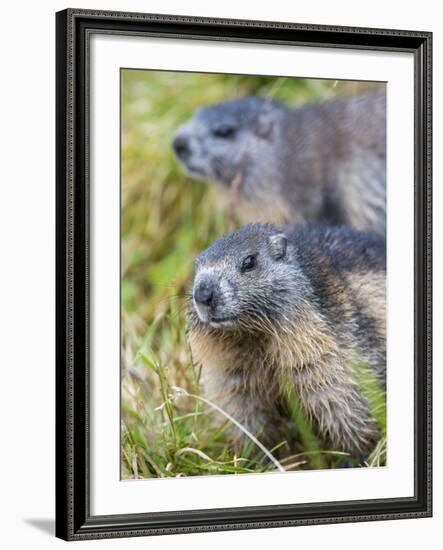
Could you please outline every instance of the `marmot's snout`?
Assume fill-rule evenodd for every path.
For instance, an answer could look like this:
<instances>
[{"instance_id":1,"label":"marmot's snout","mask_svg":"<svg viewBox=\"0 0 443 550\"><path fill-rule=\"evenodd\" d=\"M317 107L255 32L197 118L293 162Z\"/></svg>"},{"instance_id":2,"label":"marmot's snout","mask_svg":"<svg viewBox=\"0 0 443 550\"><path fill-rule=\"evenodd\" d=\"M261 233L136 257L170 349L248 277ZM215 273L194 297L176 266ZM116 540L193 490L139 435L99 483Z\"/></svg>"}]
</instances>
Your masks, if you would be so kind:
<instances>
[{"instance_id":1,"label":"marmot's snout","mask_svg":"<svg viewBox=\"0 0 443 550\"><path fill-rule=\"evenodd\" d=\"M231 326L235 319L235 312L234 293L228 282L210 273L206 273L196 277L192 291L194 307L201 322L205 324L208 324L214 328Z\"/></svg>"},{"instance_id":2,"label":"marmot's snout","mask_svg":"<svg viewBox=\"0 0 443 550\"><path fill-rule=\"evenodd\" d=\"M241 169L245 170L246 157L245 153L252 149L256 155L263 155L262 147L270 136L272 124L263 99L255 97L247 97L229 101L199 109L186 123L179 127L173 139L172 146L178 160L183 166L188 174L197 179L209 180L224 185L231 185Z\"/></svg>"},{"instance_id":3,"label":"marmot's snout","mask_svg":"<svg viewBox=\"0 0 443 550\"><path fill-rule=\"evenodd\" d=\"M191 153L190 145L190 141L188 137L179 133L175 137L173 141L173 147L176 154L179 159L183 162L187 161Z\"/></svg>"},{"instance_id":4,"label":"marmot's snout","mask_svg":"<svg viewBox=\"0 0 443 550\"><path fill-rule=\"evenodd\" d=\"M175 155L188 173L188 174L197 179L208 178L208 171L207 160L201 150L201 131L198 130L198 126L192 120L178 128L173 138L172 145Z\"/></svg>"},{"instance_id":5,"label":"marmot's snout","mask_svg":"<svg viewBox=\"0 0 443 550\"><path fill-rule=\"evenodd\" d=\"M177 158L191 177L199 179L207 176L207 168L206 163L200 152L200 142L194 128L194 124L190 121L179 128L175 134L172 143L172 147Z\"/></svg>"},{"instance_id":6,"label":"marmot's snout","mask_svg":"<svg viewBox=\"0 0 443 550\"><path fill-rule=\"evenodd\" d=\"M208 307L211 307L215 299L215 288L213 282L210 280L204 280L199 282L199 283L194 290L194 299L198 304L202 304Z\"/></svg>"}]
</instances>

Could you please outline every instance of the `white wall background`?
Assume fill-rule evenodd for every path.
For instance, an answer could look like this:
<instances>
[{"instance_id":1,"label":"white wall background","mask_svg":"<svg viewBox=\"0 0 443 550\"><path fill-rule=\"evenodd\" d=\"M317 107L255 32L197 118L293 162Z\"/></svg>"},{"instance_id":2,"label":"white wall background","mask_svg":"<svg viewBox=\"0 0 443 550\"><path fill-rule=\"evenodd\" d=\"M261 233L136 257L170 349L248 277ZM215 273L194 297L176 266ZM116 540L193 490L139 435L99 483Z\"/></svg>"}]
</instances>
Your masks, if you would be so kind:
<instances>
[{"instance_id":1,"label":"white wall background","mask_svg":"<svg viewBox=\"0 0 443 550\"><path fill-rule=\"evenodd\" d=\"M0 200L0 247L1 253L0 284L1 386L0 402L1 436L0 467L0 538L2 547L42 549L60 547L65 543L53 538L54 494L54 169L54 12L69 6L62 1L54 0L39 3L26 0L16 7L10 2L1 9L1 43L0 127L1 131ZM252 546L261 548L281 546L337 549L356 547L361 550L396 546L406 550L423 546L432 549L440 547L443 534L443 402L439 397L443 376L439 369L442 357L442 296L439 281L443 280L442 246L443 222L441 181L442 177L441 151L443 146L442 106L438 98L443 97L443 34L439 0L409 0L358 2L351 0L310 0L295 2L280 0L264 3L224 0L220 3L200 0L134 0L126 3L113 0L96 0L92 3L78 0L73 7L285 21L308 23L429 30L434 32L434 125L435 283L435 428L434 517L430 519L320 526L133 539L81 542L81 547L154 547L158 550L180 547L200 549Z\"/></svg>"}]
</instances>

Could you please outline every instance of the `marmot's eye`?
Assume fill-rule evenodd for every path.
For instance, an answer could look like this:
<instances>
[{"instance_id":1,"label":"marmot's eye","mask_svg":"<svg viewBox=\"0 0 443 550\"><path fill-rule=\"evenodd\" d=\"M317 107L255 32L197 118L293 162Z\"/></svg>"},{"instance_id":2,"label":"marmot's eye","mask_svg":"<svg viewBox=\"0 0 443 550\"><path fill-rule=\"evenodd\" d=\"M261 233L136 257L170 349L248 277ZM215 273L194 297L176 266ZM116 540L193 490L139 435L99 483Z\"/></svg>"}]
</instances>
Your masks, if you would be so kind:
<instances>
[{"instance_id":1,"label":"marmot's eye","mask_svg":"<svg viewBox=\"0 0 443 550\"><path fill-rule=\"evenodd\" d=\"M241 267L241 271L243 272L252 270L256 265L256 257L251 255L249 255L243 259Z\"/></svg>"},{"instance_id":2,"label":"marmot's eye","mask_svg":"<svg viewBox=\"0 0 443 550\"><path fill-rule=\"evenodd\" d=\"M236 131L236 129L234 126L225 124L220 124L222 125L217 126L212 129L212 132L215 137L226 138L233 137Z\"/></svg>"}]
</instances>

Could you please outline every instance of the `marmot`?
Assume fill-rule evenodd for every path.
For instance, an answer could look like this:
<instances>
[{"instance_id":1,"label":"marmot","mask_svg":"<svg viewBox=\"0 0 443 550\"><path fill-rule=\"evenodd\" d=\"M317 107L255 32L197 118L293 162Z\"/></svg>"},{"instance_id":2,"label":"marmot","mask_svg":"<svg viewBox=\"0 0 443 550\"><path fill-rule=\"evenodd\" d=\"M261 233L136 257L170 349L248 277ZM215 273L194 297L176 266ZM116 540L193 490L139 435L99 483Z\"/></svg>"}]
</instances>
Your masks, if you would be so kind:
<instances>
[{"instance_id":1,"label":"marmot","mask_svg":"<svg viewBox=\"0 0 443 550\"><path fill-rule=\"evenodd\" d=\"M385 304L385 246L383 238L344 227L305 226L286 233L269 224L252 224L222 237L197 257L188 321L190 341L194 359L202 366L203 388L207 396L252 432L260 434L264 443L275 444L278 437L284 437L290 423L284 403L288 383L293 388L307 416L323 441L337 451L344 451L361 460L366 457L380 436L378 429L356 379L356 364L367 365L384 390L386 369Z\"/></svg>"},{"instance_id":2,"label":"marmot","mask_svg":"<svg viewBox=\"0 0 443 550\"><path fill-rule=\"evenodd\" d=\"M220 189L224 189L243 222L268 222L280 225L287 222L316 223L331 225L349 225L362 231L374 231L384 236L386 225L386 98L384 87L360 95L341 98L294 108L260 97L244 97L199 109L191 119L178 129L172 142L177 157L192 177L214 181Z\"/></svg>"}]
</instances>

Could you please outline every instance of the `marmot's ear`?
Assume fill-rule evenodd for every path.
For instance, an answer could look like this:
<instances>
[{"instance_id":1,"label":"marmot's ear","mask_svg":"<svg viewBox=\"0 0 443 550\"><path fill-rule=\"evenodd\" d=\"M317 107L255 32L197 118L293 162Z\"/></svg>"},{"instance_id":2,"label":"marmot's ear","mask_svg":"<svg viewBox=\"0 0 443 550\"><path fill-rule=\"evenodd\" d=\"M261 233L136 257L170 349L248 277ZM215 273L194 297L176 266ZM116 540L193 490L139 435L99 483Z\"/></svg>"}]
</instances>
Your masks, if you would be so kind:
<instances>
[{"instance_id":1,"label":"marmot's ear","mask_svg":"<svg viewBox=\"0 0 443 550\"><path fill-rule=\"evenodd\" d=\"M284 258L286 254L287 246L287 236L283 233L279 233L271 236L269 238L270 247L271 255L274 259L278 260Z\"/></svg>"},{"instance_id":2,"label":"marmot's ear","mask_svg":"<svg viewBox=\"0 0 443 550\"><path fill-rule=\"evenodd\" d=\"M264 139L268 138L272 135L273 125L273 114L270 108L264 104L261 108L256 118L254 126L254 130L257 136Z\"/></svg>"}]
</instances>

